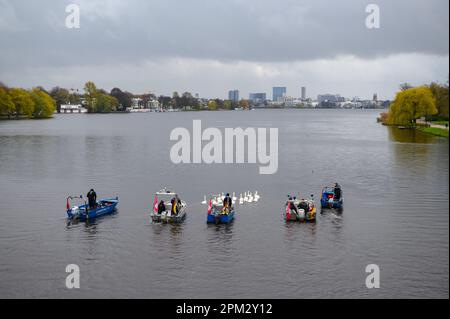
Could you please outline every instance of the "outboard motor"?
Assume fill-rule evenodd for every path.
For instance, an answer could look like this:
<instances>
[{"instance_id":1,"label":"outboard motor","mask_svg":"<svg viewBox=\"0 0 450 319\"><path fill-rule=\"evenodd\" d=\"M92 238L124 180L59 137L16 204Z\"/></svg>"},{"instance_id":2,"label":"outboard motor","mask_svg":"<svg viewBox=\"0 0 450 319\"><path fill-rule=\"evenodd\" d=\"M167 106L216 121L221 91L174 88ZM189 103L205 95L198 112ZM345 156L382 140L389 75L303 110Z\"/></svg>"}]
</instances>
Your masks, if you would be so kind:
<instances>
[{"instance_id":1,"label":"outboard motor","mask_svg":"<svg viewBox=\"0 0 450 319\"><path fill-rule=\"evenodd\" d=\"M298 216L300 220L304 220L306 216L305 211L304 209L299 209L298 212Z\"/></svg>"}]
</instances>

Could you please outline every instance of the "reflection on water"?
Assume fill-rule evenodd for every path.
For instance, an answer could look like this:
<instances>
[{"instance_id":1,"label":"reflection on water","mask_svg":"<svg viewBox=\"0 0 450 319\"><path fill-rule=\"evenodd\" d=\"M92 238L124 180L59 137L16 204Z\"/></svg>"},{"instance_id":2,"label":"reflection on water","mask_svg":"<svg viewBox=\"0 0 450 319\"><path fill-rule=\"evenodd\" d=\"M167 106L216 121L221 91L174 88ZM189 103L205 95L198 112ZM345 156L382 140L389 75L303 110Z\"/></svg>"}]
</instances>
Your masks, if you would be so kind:
<instances>
[{"instance_id":1,"label":"reflection on water","mask_svg":"<svg viewBox=\"0 0 450 319\"><path fill-rule=\"evenodd\" d=\"M432 143L437 141L438 137L420 131L412 128L401 129L396 127L388 126L387 125L387 129L389 133L389 138L393 141L403 143Z\"/></svg>"},{"instance_id":2,"label":"reflection on water","mask_svg":"<svg viewBox=\"0 0 450 319\"><path fill-rule=\"evenodd\" d=\"M313 240L316 234L317 224L316 222L309 222L305 223L295 222L284 222L284 228L285 240L290 243L299 243L303 244L307 241Z\"/></svg>"}]
</instances>

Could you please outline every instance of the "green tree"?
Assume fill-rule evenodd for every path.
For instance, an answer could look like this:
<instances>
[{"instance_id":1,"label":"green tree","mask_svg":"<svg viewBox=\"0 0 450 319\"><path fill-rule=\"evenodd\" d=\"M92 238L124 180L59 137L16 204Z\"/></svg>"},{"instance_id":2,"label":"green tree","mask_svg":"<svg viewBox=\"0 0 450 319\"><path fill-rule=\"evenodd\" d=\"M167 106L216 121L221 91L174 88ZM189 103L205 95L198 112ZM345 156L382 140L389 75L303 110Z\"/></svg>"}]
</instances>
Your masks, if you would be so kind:
<instances>
[{"instance_id":1,"label":"green tree","mask_svg":"<svg viewBox=\"0 0 450 319\"><path fill-rule=\"evenodd\" d=\"M30 94L31 97L34 103L34 107L33 116L35 118L50 118L56 110L56 103L54 99L50 95L43 91L38 88L34 88Z\"/></svg>"},{"instance_id":2,"label":"green tree","mask_svg":"<svg viewBox=\"0 0 450 319\"><path fill-rule=\"evenodd\" d=\"M211 110L216 110L218 109L218 105L216 101L214 100L212 100L208 102L208 109Z\"/></svg>"},{"instance_id":3,"label":"green tree","mask_svg":"<svg viewBox=\"0 0 450 319\"><path fill-rule=\"evenodd\" d=\"M413 125L418 118L429 116L437 113L436 105L436 101L431 91L428 87L423 86L409 89L397 93L396 97L390 108L388 116L388 124L393 125Z\"/></svg>"},{"instance_id":4,"label":"green tree","mask_svg":"<svg viewBox=\"0 0 450 319\"><path fill-rule=\"evenodd\" d=\"M54 87L50 92L51 97L55 100L57 109L59 113L61 105L70 103L71 101L71 97L69 91L66 89L58 87Z\"/></svg>"},{"instance_id":5,"label":"green tree","mask_svg":"<svg viewBox=\"0 0 450 319\"><path fill-rule=\"evenodd\" d=\"M119 105L118 110L123 111L124 111L132 105L132 99L133 95L129 92L125 92L118 88L113 88L110 94L118 100Z\"/></svg>"},{"instance_id":6,"label":"green tree","mask_svg":"<svg viewBox=\"0 0 450 319\"><path fill-rule=\"evenodd\" d=\"M231 110L233 108L233 104L232 101L228 100L225 100L224 103L224 109L229 110Z\"/></svg>"},{"instance_id":7,"label":"green tree","mask_svg":"<svg viewBox=\"0 0 450 319\"><path fill-rule=\"evenodd\" d=\"M181 99L177 91L175 91L172 96L171 105L174 109L180 107L181 105Z\"/></svg>"},{"instance_id":8,"label":"green tree","mask_svg":"<svg viewBox=\"0 0 450 319\"><path fill-rule=\"evenodd\" d=\"M7 115L9 119L13 113L14 115L15 110L15 106L11 97L7 89L2 87L0 87L0 116L3 115Z\"/></svg>"},{"instance_id":9,"label":"green tree","mask_svg":"<svg viewBox=\"0 0 450 319\"><path fill-rule=\"evenodd\" d=\"M117 110L118 105L118 101L115 97L105 94L98 94L96 98L96 112L101 113L109 113L113 111Z\"/></svg>"},{"instance_id":10,"label":"green tree","mask_svg":"<svg viewBox=\"0 0 450 319\"><path fill-rule=\"evenodd\" d=\"M443 85L436 83L430 83L429 87L432 93L436 100L436 107L438 112L437 116L440 118L447 119L448 121L449 115L449 89L448 85Z\"/></svg>"},{"instance_id":11,"label":"green tree","mask_svg":"<svg viewBox=\"0 0 450 319\"><path fill-rule=\"evenodd\" d=\"M93 113L97 112L96 105L96 100L98 93L98 91L96 86L93 82L89 81L87 82L86 82L84 87L86 103L87 108L89 113Z\"/></svg>"},{"instance_id":12,"label":"green tree","mask_svg":"<svg viewBox=\"0 0 450 319\"><path fill-rule=\"evenodd\" d=\"M29 118L31 118L33 114L34 110L34 103L32 97L31 99L30 93L23 89L17 88L13 88L11 89L10 90L10 95L15 106L15 110L16 116L18 119L20 115L23 115Z\"/></svg>"},{"instance_id":13,"label":"green tree","mask_svg":"<svg viewBox=\"0 0 450 319\"><path fill-rule=\"evenodd\" d=\"M161 107L165 109L170 105L171 101L171 97L170 96L166 96L162 95L160 96L159 96L158 100L160 104Z\"/></svg>"}]
</instances>

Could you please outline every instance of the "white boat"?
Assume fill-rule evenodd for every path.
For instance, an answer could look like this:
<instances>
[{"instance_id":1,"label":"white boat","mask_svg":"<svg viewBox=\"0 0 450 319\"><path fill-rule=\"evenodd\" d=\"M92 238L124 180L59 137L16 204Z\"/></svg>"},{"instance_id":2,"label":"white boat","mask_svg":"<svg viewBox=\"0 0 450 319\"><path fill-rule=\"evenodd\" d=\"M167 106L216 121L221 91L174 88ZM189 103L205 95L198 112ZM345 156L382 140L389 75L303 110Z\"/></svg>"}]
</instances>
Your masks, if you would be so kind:
<instances>
[{"instance_id":1,"label":"white boat","mask_svg":"<svg viewBox=\"0 0 450 319\"><path fill-rule=\"evenodd\" d=\"M183 221L186 217L187 205L185 201L179 199L178 194L165 188L155 193L154 203L152 212L150 214L153 222L158 223L179 223ZM175 209L172 209L172 202L176 202Z\"/></svg>"},{"instance_id":2,"label":"white boat","mask_svg":"<svg viewBox=\"0 0 450 319\"><path fill-rule=\"evenodd\" d=\"M151 109L137 108L128 108L127 111L129 113L146 113L151 112Z\"/></svg>"}]
</instances>

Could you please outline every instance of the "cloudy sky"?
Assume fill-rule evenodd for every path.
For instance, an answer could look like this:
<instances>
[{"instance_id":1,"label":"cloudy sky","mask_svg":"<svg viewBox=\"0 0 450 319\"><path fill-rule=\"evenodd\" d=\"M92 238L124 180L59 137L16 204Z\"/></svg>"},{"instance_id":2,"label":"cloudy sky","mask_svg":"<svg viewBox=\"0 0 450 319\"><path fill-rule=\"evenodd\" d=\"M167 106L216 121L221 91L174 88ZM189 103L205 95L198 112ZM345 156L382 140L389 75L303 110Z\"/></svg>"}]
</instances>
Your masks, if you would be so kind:
<instances>
[{"instance_id":1,"label":"cloudy sky","mask_svg":"<svg viewBox=\"0 0 450 319\"><path fill-rule=\"evenodd\" d=\"M0 0L0 81L10 86L32 87L39 85L49 88L57 85L69 88L82 88L86 80L93 80L98 86L109 90L116 86L135 93L152 92L156 94L170 94L174 91L198 93L204 97L218 97L225 98L229 89L239 88L242 97L247 97L249 92L266 92L271 99L271 86L287 86L287 95L300 96L300 86L306 86L309 98L321 93L337 93L349 97L371 97L374 92L381 98L392 98L400 83L406 82L417 85L432 81L447 82L449 71L449 0L178 0ZM64 9L72 2L80 6L80 29L68 29L65 24L67 14ZM366 28L366 5L374 3L380 7L380 29Z\"/></svg>"}]
</instances>

